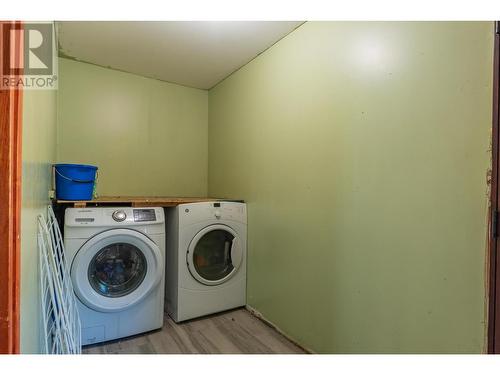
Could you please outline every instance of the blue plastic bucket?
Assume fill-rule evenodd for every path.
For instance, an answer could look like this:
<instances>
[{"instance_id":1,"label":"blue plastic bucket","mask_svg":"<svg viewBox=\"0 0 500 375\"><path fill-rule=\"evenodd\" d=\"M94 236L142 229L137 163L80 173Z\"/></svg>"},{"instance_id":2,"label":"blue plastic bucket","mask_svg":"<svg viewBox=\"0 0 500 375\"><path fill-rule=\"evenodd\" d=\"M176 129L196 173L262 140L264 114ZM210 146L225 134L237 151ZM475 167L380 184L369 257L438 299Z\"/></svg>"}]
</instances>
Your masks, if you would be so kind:
<instances>
[{"instance_id":1,"label":"blue plastic bucket","mask_svg":"<svg viewBox=\"0 0 500 375\"><path fill-rule=\"evenodd\" d=\"M94 185L96 177L97 167L91 165L69 164L55 164L55 173L56 195L56 199L67 200L92 200Z\"/></svg>"}]
</instances>

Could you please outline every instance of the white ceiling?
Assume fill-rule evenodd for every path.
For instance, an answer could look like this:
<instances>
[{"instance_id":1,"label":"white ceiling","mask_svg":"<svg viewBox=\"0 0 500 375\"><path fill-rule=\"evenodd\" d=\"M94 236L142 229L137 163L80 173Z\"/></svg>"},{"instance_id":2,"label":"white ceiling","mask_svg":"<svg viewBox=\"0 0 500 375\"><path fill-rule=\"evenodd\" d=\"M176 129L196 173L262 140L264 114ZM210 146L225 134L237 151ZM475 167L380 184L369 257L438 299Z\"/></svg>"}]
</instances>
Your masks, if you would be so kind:
<instances>
[{"instance_id":1,"label":"white ceiling","mask_svg":"<svg viewBox=\"0 0 500 375\"><path fill-rule=\"evenodd\" d=\"M58 22L59 56L71 57L78 60L179 84L204 89L209 89L299 26L303 22L281 21L191 21L99 22L80 21L76 22Z\"/></svg>"}]
</instances>

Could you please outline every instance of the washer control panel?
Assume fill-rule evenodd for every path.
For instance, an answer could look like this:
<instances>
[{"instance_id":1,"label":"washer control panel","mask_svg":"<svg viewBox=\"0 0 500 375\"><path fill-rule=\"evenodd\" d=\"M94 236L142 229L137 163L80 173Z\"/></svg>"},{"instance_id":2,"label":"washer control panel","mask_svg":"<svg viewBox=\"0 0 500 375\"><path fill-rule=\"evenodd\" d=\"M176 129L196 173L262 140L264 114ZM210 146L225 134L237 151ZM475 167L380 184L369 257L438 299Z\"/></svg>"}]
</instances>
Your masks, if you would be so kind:
<instances>
[{"instance_id":1,"label":"washer control panel","mask_svg":"<svg viewBox=\"0 0 500 375\"><path fill-rule=\"evenodd\" d=\"M116 227L139 226L164 223L164 209L160 207L94 207L87 208L66 208L64 217L65 226L84 227Z\"/></svg>"}]
</instances>

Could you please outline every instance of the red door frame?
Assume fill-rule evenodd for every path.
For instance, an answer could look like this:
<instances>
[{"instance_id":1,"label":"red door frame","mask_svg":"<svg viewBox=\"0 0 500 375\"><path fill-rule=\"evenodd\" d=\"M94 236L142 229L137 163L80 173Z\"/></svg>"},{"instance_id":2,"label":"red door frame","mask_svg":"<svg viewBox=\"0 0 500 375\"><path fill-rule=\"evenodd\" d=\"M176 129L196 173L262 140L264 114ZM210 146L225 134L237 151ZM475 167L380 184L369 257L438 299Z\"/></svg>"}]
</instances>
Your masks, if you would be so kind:
<instances>
[{"instance_id":1,"label":"red door frame","mask_svg":"<svg viewBox=\"0 0 500 375\"><path fill-rule=\"evenodd\" d=\"M19 338L20 265L20 221L21 199L21 163L22 159L21 148L22 110L22 90L8 89L0 90L0 353L5 354L19 353L20 349ZM23 42L18 32L12 46L10 38L0 38L0 49L2 53L2 59L0 67L8 66L12 60L21 61ZM17 28L21 27L22 23L13 21L0 21L0 28L13 26Z\"/></svg>"}]
</instances>

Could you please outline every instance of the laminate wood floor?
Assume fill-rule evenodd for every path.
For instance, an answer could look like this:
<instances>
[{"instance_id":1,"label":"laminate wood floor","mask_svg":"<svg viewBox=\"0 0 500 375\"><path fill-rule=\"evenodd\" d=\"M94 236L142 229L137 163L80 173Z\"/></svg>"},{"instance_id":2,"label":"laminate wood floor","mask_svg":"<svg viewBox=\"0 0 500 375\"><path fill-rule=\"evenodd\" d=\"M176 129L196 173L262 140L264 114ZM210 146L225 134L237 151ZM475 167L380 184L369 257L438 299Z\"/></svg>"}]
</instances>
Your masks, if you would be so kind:
<instances>
[{"instance_id":1,"label":"laminate wood floor","mask_svg":"<svg viewBox=\"0 0 500 375\"><path fill-rule=\"evenodd\" d=\"M133 337L85 347L84 354L267 354L304 354L304 351L275 330L264 323L244 308L176 324L166 313L162 329Z\"/></svg>"}]
</instances>

